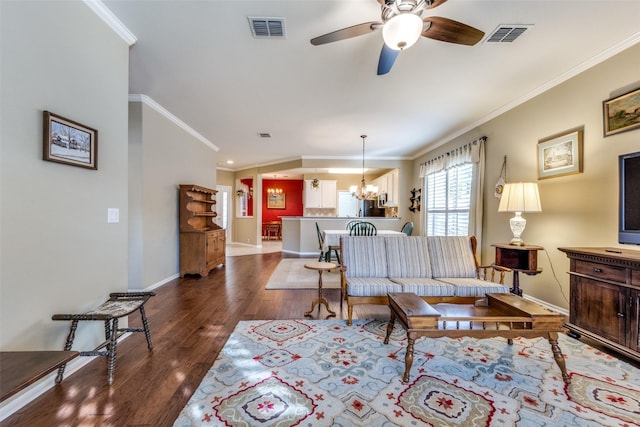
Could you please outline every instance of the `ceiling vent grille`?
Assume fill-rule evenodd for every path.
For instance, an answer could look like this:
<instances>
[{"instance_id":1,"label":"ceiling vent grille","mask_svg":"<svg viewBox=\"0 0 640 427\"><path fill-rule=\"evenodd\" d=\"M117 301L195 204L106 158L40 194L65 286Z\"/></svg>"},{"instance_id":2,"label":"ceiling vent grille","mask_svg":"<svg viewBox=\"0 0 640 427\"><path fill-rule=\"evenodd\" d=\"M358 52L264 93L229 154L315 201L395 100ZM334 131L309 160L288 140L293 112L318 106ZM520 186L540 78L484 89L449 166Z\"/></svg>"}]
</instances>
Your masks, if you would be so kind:
<instances>
[{"instance_id":1,"label":"ceiling vent grille","mask_svg":"<svg viewBox=\"0 0 640 427\"><path fill-rule=\"evenodd\" d=\"M510 43L514 41L522 35L525 31L529 29L533 25L500 25L486 40L487 43Z\"/></svg>"},{"instance_id":2,"label":"ceiling vent grille","mask_svg":"<svg viewBox=\"0 0 640 427\"><path fill-rule=\"evenodd\" d=\"M281 39L286 37L284 18L249 17L248 17L253 37L256 38L279 38Z\"/></svg>"}]
</instances>

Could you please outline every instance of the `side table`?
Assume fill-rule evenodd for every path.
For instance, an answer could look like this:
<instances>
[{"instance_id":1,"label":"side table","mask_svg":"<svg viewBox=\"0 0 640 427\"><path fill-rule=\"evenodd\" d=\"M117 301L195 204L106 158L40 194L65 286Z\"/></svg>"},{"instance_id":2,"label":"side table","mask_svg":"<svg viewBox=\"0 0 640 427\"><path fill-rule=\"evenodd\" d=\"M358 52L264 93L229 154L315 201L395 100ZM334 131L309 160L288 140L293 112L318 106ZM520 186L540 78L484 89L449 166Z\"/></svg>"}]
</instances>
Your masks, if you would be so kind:
<instances>
[{"instance_id":1,"label":"side table","mask_svg":"<svg viewBox=\"0 0 640 427\"><path fill-rule=\"evenodd\" d=\"M518 296L522 296L522 292L519 286L519 272L529 275L537 275L543 271L537 268L537 250L544 250L542 246L530 245L517 246L506 243L498 243L491 245L495 247L495 265L510 268L513 272L513 286L510 291Z\"/></svg>"},{"instance_id":2,"label":"side table","mask_svg":"<svg viewBox=\"0 0 640 427\"><path fill-rule=\"evenodd\" d=\"M324 271L328 271L336 269L338 265L330 262L314 261L315 262L310 262L304 265L305 268L318 271L318 297L313 300L312 304L311 309L303 314L310 317L316 305L324 304L326 308L329 313L330 313L328 317L335 317L336 315L335 311L330 310L328 302L324 297L322 293L322 274Z\"/></svg>"}]
</instances>

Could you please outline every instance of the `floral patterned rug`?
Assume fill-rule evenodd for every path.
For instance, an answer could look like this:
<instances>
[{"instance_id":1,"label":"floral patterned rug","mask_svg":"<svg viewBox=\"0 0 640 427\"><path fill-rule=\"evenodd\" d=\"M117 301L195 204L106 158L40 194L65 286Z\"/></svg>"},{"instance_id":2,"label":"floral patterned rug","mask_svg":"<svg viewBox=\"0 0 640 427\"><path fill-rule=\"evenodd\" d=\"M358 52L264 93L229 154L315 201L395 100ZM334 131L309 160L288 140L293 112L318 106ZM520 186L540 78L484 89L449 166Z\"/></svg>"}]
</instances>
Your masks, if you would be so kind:
<instances>
[{"instance_id":1,"label":"floral patterned rug","mask_svg":"<svg viewBox=\"0 0 640 427\"><path fill-rule=\"evenodd\" d=\"M420 339L416 341L414 360L409 383L402 383L406 335L397 325L387 346L383 342L387 323L380 320L356 320L349 328L344 320L275 320L240 322L220 353L218 358L175 422L175 426L459 426L640 426L640 370L563 334L559 341L571 379L571 385L564 384L547 339L516 339L510 346L505 339Z\"/></svg>"}]
</instances>

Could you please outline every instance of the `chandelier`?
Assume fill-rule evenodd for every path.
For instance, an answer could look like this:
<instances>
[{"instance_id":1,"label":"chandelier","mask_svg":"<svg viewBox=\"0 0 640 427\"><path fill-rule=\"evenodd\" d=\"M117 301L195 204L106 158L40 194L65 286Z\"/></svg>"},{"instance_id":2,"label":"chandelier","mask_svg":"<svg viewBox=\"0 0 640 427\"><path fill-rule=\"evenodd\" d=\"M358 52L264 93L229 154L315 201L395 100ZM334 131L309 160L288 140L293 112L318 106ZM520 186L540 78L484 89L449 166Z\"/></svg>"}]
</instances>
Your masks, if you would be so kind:
<instances>
[{"instance_id":1,"label":"chandelier","mask_svg":"<svg viewBox=\"0 0 640 427\"><path fill-rule=\"evenodd\" d=\"M351 194L359 200L372 199L376 198L378 191L378 187L373 185L367 185L365 179L364 172L365 174L365 140L368 135L361 135L362 140L363 144L362 167L362 177L360 186L354 185L350 187Z\"/></svg>"}]
</instances>

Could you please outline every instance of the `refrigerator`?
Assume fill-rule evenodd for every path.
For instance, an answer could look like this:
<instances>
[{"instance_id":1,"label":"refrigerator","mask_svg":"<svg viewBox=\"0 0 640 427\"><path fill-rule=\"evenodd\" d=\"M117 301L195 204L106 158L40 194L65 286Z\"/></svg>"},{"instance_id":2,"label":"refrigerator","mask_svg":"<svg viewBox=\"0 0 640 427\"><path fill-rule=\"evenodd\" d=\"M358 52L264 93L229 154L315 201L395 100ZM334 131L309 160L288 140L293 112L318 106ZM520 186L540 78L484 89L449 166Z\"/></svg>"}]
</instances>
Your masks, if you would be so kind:
<instances>
[{"instance_id":1,"label":"refrigerator","mask_svg":"<svg viewBox=\"0 0 640 427\"><path fill-rule=\"evenodd\" d=\"M382 207L378 207L378 202L377 197L376 199L364 200L360 201L359 216L364 217L385 217L385 209Z\"/></svg>"}]
</instances>

